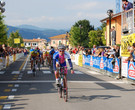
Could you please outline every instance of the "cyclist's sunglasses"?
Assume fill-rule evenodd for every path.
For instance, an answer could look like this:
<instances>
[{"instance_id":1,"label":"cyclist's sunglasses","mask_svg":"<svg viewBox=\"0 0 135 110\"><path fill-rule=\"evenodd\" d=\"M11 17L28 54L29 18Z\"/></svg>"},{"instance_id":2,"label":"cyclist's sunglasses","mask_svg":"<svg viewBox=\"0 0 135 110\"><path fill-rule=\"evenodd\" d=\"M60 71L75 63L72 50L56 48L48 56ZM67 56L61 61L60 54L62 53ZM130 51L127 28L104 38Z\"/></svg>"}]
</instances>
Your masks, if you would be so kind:
<instances>
[{"instance_id":1,"label":"cyclist's sunglasses","mask_svg":"<svg viewBox=\"0 0 135 110\"><path fill-rule=\"evenodd\" d=\"M64 52L66 50L59 50L59 52Z\"/></svg>"}]
</instances>

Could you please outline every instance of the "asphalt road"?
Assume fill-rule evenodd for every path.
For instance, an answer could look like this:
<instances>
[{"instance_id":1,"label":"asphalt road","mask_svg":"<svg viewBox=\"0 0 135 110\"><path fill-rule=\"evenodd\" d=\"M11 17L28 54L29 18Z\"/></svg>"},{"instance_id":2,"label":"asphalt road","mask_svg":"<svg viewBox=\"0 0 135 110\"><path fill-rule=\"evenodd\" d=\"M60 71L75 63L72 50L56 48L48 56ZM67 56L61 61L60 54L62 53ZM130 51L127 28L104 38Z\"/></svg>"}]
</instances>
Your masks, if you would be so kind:
<instances>
[{"instance_id":1,"label":"asphalt road","mask_svg":"<svg viewBox=\"0 0 135 110\"><path fill-rule=\"evenodd\" d=\"M43 67L42 66L41 71L37 71L37 75L34 78L30 71L30 62L26 60L28 59L25 57L23 57L8 67L6 70L0 71L0 110L63 110L117 110L134 110L135 96L135 86L131 85L120 80L116 80L110 77L102 75L102 74L80 67L76 66L74 66L75 72L75 74L71 75L69 70L68 72L68 89L69 93L68 98L68 102L64 102L64 99L60 98L56 89L55 82L55 78L54 74L51 74L48 67ZM27 63L24 62L26 61Z\"/></svg>"}]
</instances>

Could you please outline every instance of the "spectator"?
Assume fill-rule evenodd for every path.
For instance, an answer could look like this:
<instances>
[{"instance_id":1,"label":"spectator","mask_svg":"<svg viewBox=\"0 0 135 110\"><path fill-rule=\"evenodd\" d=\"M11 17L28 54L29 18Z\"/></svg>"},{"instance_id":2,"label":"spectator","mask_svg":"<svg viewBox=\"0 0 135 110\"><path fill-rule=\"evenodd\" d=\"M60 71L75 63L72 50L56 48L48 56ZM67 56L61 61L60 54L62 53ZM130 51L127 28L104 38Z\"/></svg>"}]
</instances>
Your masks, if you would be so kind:
<instances>
[{"instance_id":1,"label":"spectator","mask_svg":"<svg viewBox=\"0 0 135 110\"><path fill-rule=\"evenodd\" d=\"M133 4L127 0L122 0L122 7L124 11L131 10L129 9L133 8Z\"/></svg>"},{"instance_id":2,"label":"spectator","mask_svg":"<svg viewBox=\"0 0 135 110\"><path fill-rule=\"evenodd\" d=\"M3 47L2 46L1 44L0 47L0 57L3 57L4 51Z\"/></svg>"},{"instance_id":3,"label":"spectator","mask_svg":"<svg viewBox=\"0 0 135 110\"><path fill-rule=\"evenodd\" d=\"M97 48L96 47L96 45L93 45L92 51L92 55L96 55L95 54Z\"/></svg>"},{"instance_id":4,"label":"spectator","mask_svg":"<svg viewBox=\"0 0 135 110\"><path fill-rule=\"evenodd\" d=\"M112 45L116 45L116 31L114 25L112 28Z\"/></svg>"},{"instance_id":5,"label":"spectator","mask_svg":"<svg viewBox=\"0 0 135 110\"><path fill-rule=\"evenodd\" d=\"M132 49L130 55L126 60L126 61L130 61L128 60L133 61L135 62L135 43L133 43L133 48L130 49Z\"/></svg>"}]
</instances>

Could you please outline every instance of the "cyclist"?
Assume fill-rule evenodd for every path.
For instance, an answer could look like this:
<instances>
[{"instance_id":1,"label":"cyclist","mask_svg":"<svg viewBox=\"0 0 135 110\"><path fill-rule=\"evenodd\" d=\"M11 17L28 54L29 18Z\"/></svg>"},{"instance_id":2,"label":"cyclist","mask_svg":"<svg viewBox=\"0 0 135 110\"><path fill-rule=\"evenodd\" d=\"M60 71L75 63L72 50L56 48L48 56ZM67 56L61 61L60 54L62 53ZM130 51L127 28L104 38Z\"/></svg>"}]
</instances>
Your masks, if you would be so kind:
<instances>
[{"instance_id":1,"label":"cyclist","mask_svg":"<svg viewBox=\"0 0 135 110\"><path fill-rule=\"evenodd\" d=\"M59 47L58 45L58 52L56 52L53 56L53 65L55 73L56 83L57 87L59 84L59 73L56 68L61 66L62 67L66 67L64 71L65 71L65 80L67 83L67 77L66 79L67 72L67 68L65 59L67 59L70 66L71 74L73 74L74 73L73 68L73 67L69 53L65 51L65 46L64 45L60 45ZM67 85L64 86L67 88Z\"/></svg>"},{"instance_id":2,"label":"cyclist","mask_svg":"<svg viewBox=\"0 0 135 110\"><path fill-rule=\"evenodd\" d=\"M36 60L36 64L37 64L37 60L39 55L38 51L35 49L35 50L31 52L31 58L30 56L31 66L31 71L33 67L33 60Z\"/></svg>"},{"instance_id":3,"label":"cyclist","mask_svg":"<svg viewBox=\"0 0 135 110\"><path fill-rule=\"evenodd\" d=\"M48 62L45 63L49 62L49 52L48 52L44 50L43 53L43 60Z\"/></svg>"},{"instance_id":4,"label":"cyclist","mask_svg":"<svg viewBox=\"0 0 135 110\"><path fill-rule=\"evenodd\" d=\"M50 66L54 66L52 65L53 61L53 55L55 52L54 48L51 46L51 51L49 53L49 59L50 61L49 62Z\"/></svg>"}]
</instances>

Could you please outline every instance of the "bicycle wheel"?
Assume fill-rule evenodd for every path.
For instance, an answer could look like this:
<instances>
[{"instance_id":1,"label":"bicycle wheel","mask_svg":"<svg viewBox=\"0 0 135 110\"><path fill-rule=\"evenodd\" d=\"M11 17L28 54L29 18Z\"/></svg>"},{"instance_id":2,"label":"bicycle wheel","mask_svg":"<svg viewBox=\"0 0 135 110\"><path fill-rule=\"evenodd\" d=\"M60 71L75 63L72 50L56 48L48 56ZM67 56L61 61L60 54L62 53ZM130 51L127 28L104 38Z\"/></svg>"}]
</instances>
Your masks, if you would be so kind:
<instances>
[{"instance_id":1,"label":"bicycle wheel","mask_svg":"<svg viewBox=\"0 0 135 110\"><path fill-rule=\"evenodd\" d=\"M62 98L62 86L60 84L58 88L59 97Z\"/></svg>"},{"instance_id":2,"label":"bicycle wheel","mask_svg":"<svg viewBox=\"0 0 135 110\"><path fill-rule=\"evenodd\" d=\"M62 89L63 93L63 97L65 102L67 102L68 98L68 88L63 87L63 91ZM64 86L66 82L63 80L64 84Z\"/></svg>"},{"instance_id":3,"label":"bicycle wheel","mask_svg":"<svg viewBox=\"0 0 135 110\"><path fill-rule=\"evenodd\" d=\"M36 75L36 71L34 67L33 69L33 75L35 78Z\"/></svg>"},{"instance_id":4,"label":"bicycle wheel","mask_svg":"<svg viewBox=\"0 0 135 110\"><path fill-rule=\"evenodd\" d=\"M38 68L40 72L40 62L38 62Z\"/></svg>"}]
</instances>

